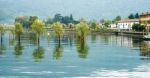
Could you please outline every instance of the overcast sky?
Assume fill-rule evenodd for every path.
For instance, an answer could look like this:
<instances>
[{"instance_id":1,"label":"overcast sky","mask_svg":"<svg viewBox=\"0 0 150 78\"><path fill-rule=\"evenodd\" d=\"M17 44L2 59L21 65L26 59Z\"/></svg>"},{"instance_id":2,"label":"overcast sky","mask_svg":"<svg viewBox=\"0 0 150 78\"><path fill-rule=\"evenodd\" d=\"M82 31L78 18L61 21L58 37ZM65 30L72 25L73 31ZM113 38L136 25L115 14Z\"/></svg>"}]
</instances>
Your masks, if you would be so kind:
<instances>
[{"instance_id":1,"label":"overcast sky","mask_svg":"<svg viewBox=\"0 0 150 78\"><path fill-rule=\"evenodd\" d=\"M9 17L11 18L15 18L16 16L27 15L36 15L42 18L52 17L50 18L52 18L54 14L59 13L63 15L66 15L73 14L74 17L78 19L79 18L94 19L98 20L103 18L110 19L111 19L118 15L122 16L126 16L130 14L131 13L133 13L140 12L138 13L150 11L150 0L0 0L0 10L4 15Z\"/></svg>"}]
</instances>

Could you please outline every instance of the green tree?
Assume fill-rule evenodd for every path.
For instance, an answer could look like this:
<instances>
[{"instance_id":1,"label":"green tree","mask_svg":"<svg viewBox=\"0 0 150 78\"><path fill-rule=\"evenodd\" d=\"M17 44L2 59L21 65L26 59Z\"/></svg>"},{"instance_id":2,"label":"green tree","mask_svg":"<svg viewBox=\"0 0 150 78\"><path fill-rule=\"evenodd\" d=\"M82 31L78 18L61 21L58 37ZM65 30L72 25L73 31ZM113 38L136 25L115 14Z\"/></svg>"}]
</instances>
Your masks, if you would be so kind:
<instances>
[{"instance_id":1,"label":"green tree","mask_svg":"<svg viewBox=\"0 0 150 78\"><path fill-rule=\"evenodd\" d=\"M47 25L48 25L53 23L53 19L49 18L48 18L45 23Z\"/></svg>"},{"instance_id":2,"label":"green tree","mask_svg":"<svg viewBox=\"0 0 150 78\"><path fill-rule=\"evenodd\" d=\"M150 20L148 20L147 23L150 24Z\"/></svg>"},{"instance_id":3,"label":"green tree","mask_svg":"<svg viewBox=\"0 0 150 78\"><path fill-rule=\"evenodd\" d=\"M5 31L4 27L2 26L4 25L0 25L0 29L1 37L1 43L3 40L3 35Z\"/></svg>"},{"instance_id":4,"label":"green tree","mask_svg":"<svg viewBox=\"0 0 150 78\"><path fill-rule=\"evenodd\" d=\"M38 19L34 21L31 27L33 32L36 33L38 42L38 46L39 46L40 40L40 38L39 38L42 33L44 33L45 29L44 26L45 28L45 24L40 20Z\"/></svg>"},{"instance_id":5,"label":"green tree","mask_svg":"<svg viewBox=\"0 0 150 78\"><path fill-rule=\"evenodd\" d=\"M19 16L21 17L16 17L15 20L15 22L17 22L21 24L22 24L23 28L29 28L29 17L27 16Z\"/></svg>"},{"instance_id":6,"label":"green tree","mask_svg":"<svg viewBox=\"0 0 150 78\"><path fill-rule=\"evenodd\" d=\"M141 31L145 30L145 27L142 25L138 24L134 24L132 27L133 30L137 31Z\"/></svg>"},{"instance_id":7,"label":"green tree","mask_svg":"<svg viewBox=\"0 0 150 78\"><path fill-rule=\"evenodd\" d=\"M109 27L111 23L111 21L107 20L105 20L103 24L105 27Z\"/></svg>"},{"instance_id":8,"label":"green tree","mask_svg":"<svg viewBox=\"0 0 150 78\"><path fill-rule=\"evenodd\" d=\"M138 13L136 13L135 16L136 20L137 19L140 17Z\"/></svg>"},{"instance_id":9,"label":"green tree","mask_svg":"<svg viewBox=\"0 0 150 78\"><path fill-rule=\"evenodd\" d=\"M19 23L15 23L15 29L14 29L16 37L18 38L18 42L20 43L20 38L24 31L23 26Z\"/></svg>"},{"instance_id":10,"label":"green tree","mask_svg":"<svg viewBox=\"0 0 150 78\"><path fill-rule=\"evenodd\" d=\"M62 22L62 18L61 14L55 14L53 20L55 22Z\"/></svg>"},{"instance_id":11,"label":"green tree","mask_svg":"<svg viewBox=\"0 0 150 78\"><path fill-rule=\"evenodd\" d=\"M90 27L95 30L97 27L97 26L96 22L92 22Z\"/></svg>"},{"instance_id":12,"label":"green tree","mask_svg":"<svg viewBox=\"0 0 150 78\"><path fill-rule=\"evenodd\" d=\"M116 16L116 18L112 21L115 23L121 20L121 16Z\"/></svg>"},{"instance_id":13,"label":"green tree","mask_svg":"<svg viewBox=\"0 0 150 78\"><path fill-rule=\"evenodd\" d=\"M36 16L30 16L29 21L29 28L32 28L31 25L32 27L32 24L39 18Z\"/></svg>"},{"instance_id":14,"label":"green tree","mask_svg":"<svg viewBox=\"0 0 150 78\"><path fill-rule=\"evenodd\" d=\"M14 40L15 31L15 27L10 27L10 29L9 30L13 37Z\"/></svg>"},{"instance_id":15,"label":"green tree","mask_svg":"<svg viewBox=\"0 0 150 78\"><path fill-rule=\"evenodd\" d=\"M59 41L59 45L60 45L60 41L64 34L64 32L63 25L59 22L54 23L52 24L52 28L56 37L58 37Z\"/></svg>"},{"instance_id":16,"label":"green tree","mask_svg":"<svg viewBox=\"0 0 150 78\"><path fill-rule=\"evenodd\" d=\"M135 18L133 14L131 14L127 17L130 19L134 19Z\"/></svg>"},{"instance_id":17,"label":"green tree","mask_svg":"<svg viewBox=\"0 0 150 78\"><path fill-rule=\"evenodd\" d=\"M85 37L89 32L89 27L87 23L83 21L80 22L80 23L76 25L76 29L77 35L81 38L82 38L83 41Z\"/></svg>"}]
</instances>

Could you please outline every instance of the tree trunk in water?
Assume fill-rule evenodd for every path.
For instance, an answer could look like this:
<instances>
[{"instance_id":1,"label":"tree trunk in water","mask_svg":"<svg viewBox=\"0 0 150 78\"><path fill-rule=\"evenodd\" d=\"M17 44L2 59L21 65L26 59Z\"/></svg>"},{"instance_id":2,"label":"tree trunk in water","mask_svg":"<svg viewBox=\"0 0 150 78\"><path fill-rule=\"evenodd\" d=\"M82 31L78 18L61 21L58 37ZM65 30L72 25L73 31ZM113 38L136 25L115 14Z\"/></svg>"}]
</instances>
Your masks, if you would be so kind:
<instances>
[{"instance_id":1,"label":"tree trunk in water","mask_svg":"<svg viewBox=\"0 0 150 78\"><path fill-rule=\"evenodd\" d=\"M59 42L58 46L60 49L60 34L59 37Z\"/></svg>"},{"instance_id":2,"label":"tree trunk in water","mask_svg":"<svg viewBox=\"0 0 150 78\"><path fill-rule=\"evenodd\" d=\"M38 34L37 38L38 40L38 48L40 44L40 39Z\"/></svg>"},{"instance_id":3,"label":"tree trunk in water","mask_svg":"<svg viewBox=\"0 0 150 78\"><path fill-rule=\"evenodd\" d=\"M19 34L18 39L19 45L20 43L20 36Z\"/></svg>"},{"instance_id":4,"label":"tree trunk in water","mask_svg":"<svg viewBox=\"0 0 150 78\"><path fill-rule=\"evenodd\" d=\"M1 32L1 44L3 40L2 34Z\"/></svg>"}]
</instances>

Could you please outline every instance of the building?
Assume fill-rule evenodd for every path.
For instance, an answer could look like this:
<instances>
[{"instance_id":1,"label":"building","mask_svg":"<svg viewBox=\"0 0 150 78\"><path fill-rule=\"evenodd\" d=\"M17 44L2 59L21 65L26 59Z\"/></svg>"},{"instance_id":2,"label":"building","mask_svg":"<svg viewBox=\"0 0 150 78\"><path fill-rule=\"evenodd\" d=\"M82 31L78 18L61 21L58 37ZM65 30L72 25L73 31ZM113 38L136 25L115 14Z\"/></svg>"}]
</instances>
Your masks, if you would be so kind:
<instances>
[{"instance_id":1,"label":"building","mask_svg":"<svg viewBox=\"0 0 150 78\"><path fill-rule=\"evenodd\" d=\"M117 24L110 24L110 28L113 29L117 29Z\"/></svg>"},{"instance_id":2,"label":"building","mask_svg":"<svg viewBox=\"0 0 150 78\"><path fill-rule=\"evenodd\" d=\"M140 23L145 26L146 29L150 29L150 23L147 22L150 21L150 12L148 12L140 14Z\"/></svg>"},{"instance_id":3,"label":"building","mask_svg":"<svg viewBox=\"0 0 150 78\"><path fill-rule=\"evenodd\" d=\"M135 24L139 24L139 19L125 19L127 20L122 20L117 23L117 29L122 30L132 30L132 26Z\"/></svg>"}]
</instances>

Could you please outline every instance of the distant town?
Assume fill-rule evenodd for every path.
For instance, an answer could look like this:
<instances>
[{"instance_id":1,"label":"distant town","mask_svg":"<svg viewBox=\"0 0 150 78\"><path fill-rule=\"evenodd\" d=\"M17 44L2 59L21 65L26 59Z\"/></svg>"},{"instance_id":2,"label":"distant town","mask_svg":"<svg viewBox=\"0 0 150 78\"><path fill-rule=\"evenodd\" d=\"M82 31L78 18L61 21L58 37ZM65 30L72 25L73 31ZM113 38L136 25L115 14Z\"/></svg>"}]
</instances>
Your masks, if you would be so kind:
<instances>
[{"instance_id":1,"label":"distant town","mask_svg":"<svg viewBox=\"0 0 150 78\"><path fill-rule=\"evenodd\" d=\"M137 31L142 31L149 30L150 28L150 12L144 12L139 14L138 13L134 14L130 14L126 19L120 17L122 16L117 16L117 17L113 19L115 20L108 20L102 19L99 21L98 22L93 20L94 21L91 21L87 22L90 28L97 31L101 28L106 28L121 31L119 30L132 31L130 30ZM50 25L54 22L60 22L62 23L64 28L67 29L71 29L75 28L75 24L77 24L81 21L79 20L74 20L73 15L72 17L72 13L70 16L61 16L61 14L56 14L53 19L49 18L46 20L44 20L45 24L45 28L50 28ZM37 16L29 16L31 17L25 16L18 16L17 18L16 16L15 22L20 22L24 28L29 28L30 23L29 22L34 20L38 18ZM0 24L6 28L14 27L14 25L2 24ZM80 20L84 20L86 19L82 19Z\"/></svg>"}]
</instances>

